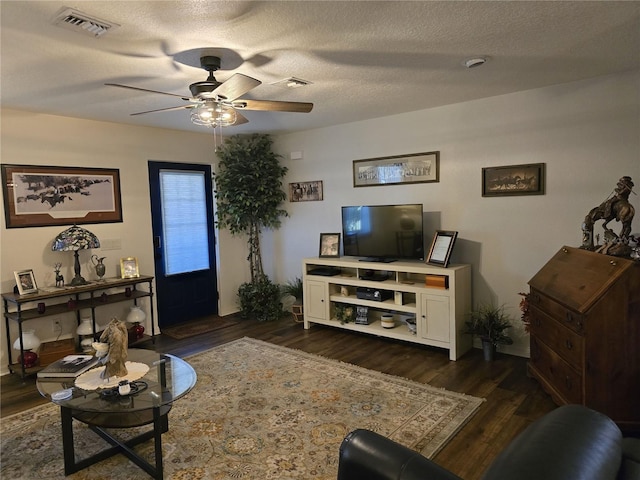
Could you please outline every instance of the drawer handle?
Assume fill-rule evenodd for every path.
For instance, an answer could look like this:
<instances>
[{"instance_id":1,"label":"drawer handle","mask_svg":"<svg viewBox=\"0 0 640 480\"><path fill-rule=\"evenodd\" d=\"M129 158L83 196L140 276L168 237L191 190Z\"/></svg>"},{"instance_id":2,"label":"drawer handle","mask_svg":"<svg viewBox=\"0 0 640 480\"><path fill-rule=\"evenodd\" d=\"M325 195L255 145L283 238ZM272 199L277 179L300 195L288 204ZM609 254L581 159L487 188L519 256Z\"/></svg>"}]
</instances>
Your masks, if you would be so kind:
<instances>
[{"instance_id":1,"label":"drawer handle","mask_svg":"<svg viewBox=\"0 0 640 480\"><path fill-rule=\"evenodd\" d=\"M565 342L565 345L568 350L572 350L573 349L573 345L571 341L568 338Z\"/></svg>"},{"instance_id":2,"label":"drawer handle","mask_svg":"<svg viewBox=\"0 0 640 480\"><path fill-rule=\"evenodd\" d=\"M617 262L613 260L611 262L610 260L610 264L613 266L616 266L617 264Z\"/></svg>"},{"instance_id":3,"label":"drawer handle","mask_svg":"<svg viewBox=\"0 0 640 480\"><path fill-rule=\"evenodd\" d=\"M573 316L571 312L567 312L565 318L565 320L569 323L573 322Z\"/></svg>"},{"instance_id":4,"label":"drawer handle","mask_svg":"<svg viewBox=\"0 0 640 480\"><path fill-rule=\"evenodd\" d=\"M572 382L570 377L568 375L565 379L565 383L568 390L571 390L572 388Z\"/></svg>"},{"instance_id":5,"label":"drawer handle","mask_svg":"<svg viewBox=\"0 0 640 480\"><path fill-rule=\"evenodd\" d=\"M568 249L566 248L562 248L563 253L568 253Z\"/></svg>"}]
</instances>

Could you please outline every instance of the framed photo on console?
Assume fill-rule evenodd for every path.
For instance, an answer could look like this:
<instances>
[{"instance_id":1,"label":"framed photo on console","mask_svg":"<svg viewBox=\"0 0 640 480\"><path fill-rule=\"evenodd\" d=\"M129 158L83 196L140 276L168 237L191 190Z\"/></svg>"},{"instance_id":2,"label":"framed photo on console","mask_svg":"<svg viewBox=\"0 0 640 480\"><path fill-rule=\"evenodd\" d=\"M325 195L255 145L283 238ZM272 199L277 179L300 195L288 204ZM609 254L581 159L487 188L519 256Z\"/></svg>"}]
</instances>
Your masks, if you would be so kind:
<instances>
[{"instance_id":1,"label":"framed photo on console","mask_svg":"<svg viewBox=\"0 0 640 480\"><path fill-rule=\"evenodd\" d=\"M138 265L137 258L133 257L120 258L121 278L135 278L139 277L139 269Z\"/></svg>"},{"instance_id":2,"label":"framed photo on console","mask_svg":"<svg viewBox=\"0 0 640 480\"><path fill-rule=\"evenodd\" d=\"M38 289L32 268L27 270L15 271L14 274L19 294L22 295L33 293L37 293Z\"/></svg>"},{"instance_id":3,"label":"framed photo on console","mask_svg":"<svg viewBox=\"0 0 640 480\"><path fill-rule=\"evenodd\" d=\"M448 266L453 247L458 233L457 231L451 231L439 230L435 233L426 261L426 263L439 266L446 267Z\"/></svg>"},{"instance_id":4,"label":"framed photo on console","mask_svg":"<svg viewBox=\"0 0 640 480\"><path fill-rule=\"evenodd\" d=\"M341 233L321 233L320 238L319 257L339 257L340 241Z\"/></svg>"}]
</instances>

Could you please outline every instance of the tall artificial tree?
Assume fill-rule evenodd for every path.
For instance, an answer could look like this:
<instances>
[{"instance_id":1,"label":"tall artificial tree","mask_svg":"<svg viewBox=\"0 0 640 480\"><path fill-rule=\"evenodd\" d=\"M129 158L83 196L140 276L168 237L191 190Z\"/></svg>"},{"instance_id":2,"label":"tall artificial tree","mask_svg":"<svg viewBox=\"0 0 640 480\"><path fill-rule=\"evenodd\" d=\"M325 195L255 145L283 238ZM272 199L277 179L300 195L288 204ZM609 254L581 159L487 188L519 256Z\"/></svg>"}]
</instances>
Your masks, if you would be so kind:
<instances>
[{"instance_id":1,"label":"tall artificial tree","mask_svg":"<svg viewBox=\"0 0 640 480\"><path fill-rule=\"evenodd\" d=\"M281 224L281 217L287 217L287 212L281 206L286 197L282 187L287 168L279 164L279 156L271 150L273 141L268 134L254 134L249 136L234 136L227 138L218 152L219 168L215 177L217 210L217 224L219 228L226 228L233 234L247 234L249 253L247 259L250 265L251 285L243 285L239 293L242 303L243 295L247 290L264 295L265 291L273 291L277 294L277 286L273 286L264 275L260 241L262 230L266 228L277 229Z\"/></svg>"}]
</instances>

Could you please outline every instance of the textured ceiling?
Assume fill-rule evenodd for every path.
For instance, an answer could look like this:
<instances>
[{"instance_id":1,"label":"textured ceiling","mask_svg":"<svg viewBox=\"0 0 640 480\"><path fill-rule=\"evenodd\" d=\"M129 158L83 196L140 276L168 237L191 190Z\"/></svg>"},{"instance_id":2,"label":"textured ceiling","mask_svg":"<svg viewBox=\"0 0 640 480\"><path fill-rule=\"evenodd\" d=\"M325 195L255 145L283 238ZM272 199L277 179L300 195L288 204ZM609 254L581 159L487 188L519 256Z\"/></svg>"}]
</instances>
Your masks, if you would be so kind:
<instances>
[{"instance_id":1,"label":"textured ceiling","mask_svg":"<svg viewBox=\"0 0 640 480\"><path fill-rule=\"evenodd\" d=\"M218 81L224 81L234 72L260 79L263 83L243 98L311 102L315 105L311 113L244 111L249 123L228 129L226 133L278 133L314 128L412 111L640 68L640 1L540 1L427 1L235 2L234 1L0 1L1 41L0 97L3 107L67 116L203 132L206 128L191 125L187 109L130 117L130 113L183 105L179 98L105 86L105 81L188 96L188 84L206 79L206 72L196 66L202 49L222 56L222 70L215 74ZM99 39L52 25L51 19L64 7L70 7L94 17L120 24ZM313 82L308 86L292 90L271 84L291 76ZM480 55L489 57L487 64L470 70L461 65L464 59Z\"/></svg>"}]
</instances>

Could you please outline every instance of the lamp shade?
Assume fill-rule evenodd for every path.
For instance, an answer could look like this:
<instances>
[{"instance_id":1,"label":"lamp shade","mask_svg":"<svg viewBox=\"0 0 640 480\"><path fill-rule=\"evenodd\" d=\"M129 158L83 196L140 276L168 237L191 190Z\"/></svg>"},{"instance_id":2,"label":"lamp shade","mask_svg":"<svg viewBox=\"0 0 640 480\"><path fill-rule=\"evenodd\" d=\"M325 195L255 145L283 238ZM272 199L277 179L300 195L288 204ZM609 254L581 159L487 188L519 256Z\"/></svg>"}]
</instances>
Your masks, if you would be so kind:
<instances>
[{"instance_id":1,"label":"lamp shade","mask_svg":"<svg viewBox=\"0 0 640 480\"><path fill-rule=\"evenodd\" d=\"M97 237L91 232L81 227L74 225L57 235L52 244L52 251L74 251L83 249L96 248L100 248L100 243Z\"/></svg>"},{"instance_id":2,"label":"lamp shade","mask_svg":"<svg viewBox=\"0 0 640 480\"><path fill-rule=\"evenodd\" d=\"M74 225L57 235L53 242L51 247L53 251L74 251L74 270L75 276L68 285L74 286L83 285L89 283L80 275L81 269L78 251L83 249L96 248L100 248L100 243L97 237L89 231L81 227Z\"/></svg>"},{"instance_id":3,"label":"lamp shade","mask_svg":"<svg viewBox=\"0 0 640 480\"><path fill-rule=\"evenodd\" d=\"M22 338L23 346L24 350L36 350L40 347L41 342L37 336L35 335L34 330L24 330L22 333ZM16 350L20 350L20 338L18 337L13 344L13 348Z\"/></svg>"}]
</instances>

